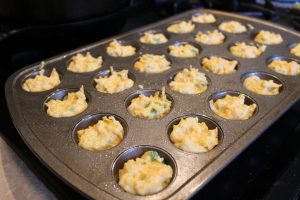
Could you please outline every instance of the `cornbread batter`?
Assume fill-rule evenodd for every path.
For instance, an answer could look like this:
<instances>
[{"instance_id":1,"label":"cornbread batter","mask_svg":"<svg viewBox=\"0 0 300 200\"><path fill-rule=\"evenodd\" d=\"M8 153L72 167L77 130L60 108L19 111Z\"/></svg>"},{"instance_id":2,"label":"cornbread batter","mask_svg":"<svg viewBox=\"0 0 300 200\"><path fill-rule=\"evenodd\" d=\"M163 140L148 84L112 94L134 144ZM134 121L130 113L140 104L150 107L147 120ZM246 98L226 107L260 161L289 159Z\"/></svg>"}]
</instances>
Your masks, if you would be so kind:
<instances>
[{"instance_id":1,"label":"cornbread batter","mask_svg":"<svg viewBox=\"0 0 300 200\"><path fill-rule=\"evenodd\" d=\"M45 70L43 69L38 73L40 74L34 77L35 78L30 78L26 79L22 86L23 89L28 92L40 92L49 90L55 87L60 84L61 81L57 72L55 68L53 68L51 73L49 77L48 77L44 75Z\"/></svg>"},{"instance_id":2,"label":"cornbread batter","mask_svg":"<svg viewBox=\"0 0 300 200\"><path fill-rule=\"evenodd\" d=\"M171 55L177 57L184 58L188 58L195 57L199 54L199 50L195 47L189 44L181 44L179 45L172 45L168 47L169 53Z\"/></svg>"},{"instance_id":3,"label":"cornbread batter","mask_svg":"<svg viewBox=\"0 0 300 200\"><path fill-rule=\"evenodd\" d=\"M219 30L214 30L212 31L202 32L198 32L195 38L196 41L207 45L213 45L222 44L224 42L225 38L224 34L218 31Z\"/></svg>"},{"instance_id":4,"label":"cornbread batter","mask_svg":"<svg viewBox=\"0 0 300 200\"><path fill-rule=\"evenodd\" d=\"M167 99L165 92L165 88L162 88L162 91L161 95L157 92L149 97L142 94L141 94L137 97L133 99L132 99L130 104L127 108L130 114L136 117L148 119L157 119L162 117L169 113L171 109L171 101Z\"/></svg>"},{"instance_id":5,"label":"cornbread batter","mask_svg":"<svg viewBox=\"0 0 300 200\"><path fill-rule=\"evenodd\" d=\"M179 72L178 72L174 78L174 80L169 83L170 88L175 91L186 94L198 94L203 92L207 89L208 85L208 81L203 73L199 72L199 70L190 66L189 69L186 68Z\"/></svg>"},{"instance_id":6,"label":"cornbread batter","mask_svg":"<svg viewBox=\"0 0 300 200\"><path fill-rule=\"evenodd\" d=\"M294 61L276 60L275 60L268 64L268 66L269 68L274 71L281 74L288 75L299 75L300 73L300 67L299 63L298 63Z\"/></svg>"},{"instance_id":7,"label":"cornbread batter","mask_svg":"<svg viewBox=\"0 0 300 200\"><path fill-rule=\"evenodd\" d=\"M216 20L215 16L211 14L205 13L201 14L192 16L192 21L198 23L214 23Z\"/></svg>"},{"instance_id":8,"label":"cornbread batter","mask_svg":"<svg viewBox=\"0 0 300 200\"><path fill-rule=\"evenodd\" d=\"M245 100L245 95L241 94L238 96L233 96L227 95L223 98L219 99L214 102L212 101L214 100L210 100L210 108L218 115L226 119L235 120L246 120L252 117L256 108L256 104L248 105L244 104Z\"/></svg>"},{"instance_id":9,"label":"cornbread batter","mask_svg":"<svg viewBox=\"0 0 300 200\"><path fill-rule=\"evenodd\" d=\"M145 44L150 44L154 45L166 43L168 40L165 36L164 34L160 33L155 33L145 32L143 36L141 37L140 38L140 42L141 42Z\"/></svg>"},{"instance_id":10,"label":"cornbread batter","mask_svg":"<svg viewBox=\"0 0 300 200\"><path fill-rule=\"evenodd\" d=\"M300 42L298 43L296 43L298 44L294 47L290 49L290 53L291 53L296 56L300 57Z\"/></svg>"},{"instance_id":11,"label":"cornbread batter","mask_svg":"<svg viewBox=\"0 0 300 200\"><path fill-rule=\"evenodd\" d=\"M58 118L65 117L71 117L76 115L82 112L88 107L88 102L87 104L83 86L81 86L80 90L76 92L71 92L66 95L62 100L57 99L53 99L44 104L47 106L47 114L50 116Z\"/></svg>"},{"instance_id":12,"label":"cornbread batter","mask_svg":"<svg viewBox=\"0 0 300 200\"><path fill-rule=\"evenodd\" d=\"M219 29L226 32L231 33L238 34L243 33L247 31L247 29L244 25L239 22L235 21L227 21L229 22L224 22L219 25Z\"/></svg>"},{"instance_id":13,"label":"cornbread batter","mask_svg":"<svg viewBox=\"0 0 300 200\"><path fill-rule=\"evenodd\" d=\"M265 44L268 45L279 44L283 42L283 40L280 34L279 34L272 32L263 30L259 32L256 36L254 40L259 43Z\"/></svg>"},{"instance_id":14,"label":"cornbread batter","mask_svg":"<svg viewBox=\"0 0 300 200\"><path fill-rule=\"evenodd\" d=\"M112 40L114 41L110 42L108 47L107 48L107 52L110 56L117 57L126 57L134 55L136 52L136 48L130 45L124 45L120 44L117 40Z\"/></svg>"},{"instance_id":15,"label":"cornbread batter","mask_svg":"<svg viewBox=\"0 0 300 200\"><path fill-rule=\"evenodd\" d=\"M85 129L80 130L77 132L78 142L79 140L78 145L88 150L93 151L99 151L109 149L117 145L122 141L124 133L124 130L122 126L119 121L118 121L112 116L106 117L108 116L105 116L95 124Z\"/></svg>"},{"instance_id":16,"label":"cornbread batter","mask_svg":"<svg viewBox=\"0 0 300 200\"><path fill-rule=\"evenodd\" d=\"M211 57L205 57L202 61L202 67L206 70L214 73L220 75L226 74L230 74L236 71L236 69L238 62L235 60L228 60L221 57L213 56L209 56Z\"/></svg>"},{"instance_id":17,"label":"cornbread batter","mask_svg":"<svg viewBox=\"0 0 300 200\"><path fill-rule=\"evenodd\" d=\"M74 72L81 73L94 71L102 67L102 63L103 61L101 56L100 56L96 58L92 56L88 51L85 56L79 53L72 57L70 62L67 68L67 70Z\"/></svg>"},{"instance_id":18,"label":"cornbread batter","mask_svg":"<svg viewBox=\"0 0 300 200\"><path fill-rule=\"evenodd\" d=\"M279 94L279 88L283 85L275 83L274 82L273 80L263 80L258 77L259 76L252 76L247 78L246 78L243 83L244 87L249 90L255 93L263 95L274 95Z\"/></svg>"},{"instance_id":19,"label":"cornbread batter","mask_svg":"<svg viewBox=\"0 0 300 200\"><path fill-rule=\"evenodd\" d=\"M160 73L169 69L170 69L171 66L170 65L171 63L166 59L164 55L145 54L144 53L134 65L134 69L140 72L145 73Z\"/></svg>"},{"instance_id":20,"label":"cornbread batter","mask_svg":"<svg viewBox=\"0 0 300 200\"><path fill-rule=\"evenodd\" d=\"M128 70L114 71L112 66L111 68L110 66L110 75L108 76L100 77L93 80L96 82L96 89L100 92L114 94L112 93L117 93L132 87L134 83L134 81L129 78L128 77Z\"/></svg>"},{"instance_id":21,"label":"cornbread batter","mask_svg":"<svg viewBox=\"0 0 300 200\"><path fill-rule=\"evenodd\" d=\"M260 46L253 44L247 44L244 42L240 42L242 43L237 43L234 45L230 47L230 52L234 55L238 57L245 58L256 58L262 55L264 52L266 48L266 46L264 45L260 45Z\"/></svg>"},{"instance_id":22,"label":"cornbread batter","mask_svg":"<svg viewBox=\"0 0 300 200\"><path fill-rule=\"evenodd\" d=\"M217 128L210 130L208 128L205 122L198 122L198 118L196 117L189 117L187 118L182 118L179 123L179 124L173 126L173 130L170 135L170 138L176 147L188 152L198 153L210 151L212 149L217 145L218 145L218 130Z\"/></svg>"},{"instance_id":23,"label":"cornbread batter","mask_svg":"<svg viewBox=\"0 0 300 200\"><path fill-rule=\"evenodd\" d=\"M168 186L170 182L173 175L173 171L171 166L164 164L164 158L160 157L156 151L147 151L139 158L129 160L125 163L123 168L119 170L119 184L125 191L133 194L142 195L148 195L156 193L162 190Z\"/></svg>"},{"instance_id":24,"label":"cornbread batter","mask_svg":"<svg viewBox=\"0 0 300 200\"><path fill-rule=\"evenodd\" d=\"M182 21L175 24L171 25L167 28L167 31L178 34L182 34L191 32L195 29L195 25L191 21L185 22L187 21Z\"/></svg>"}]
</instances>

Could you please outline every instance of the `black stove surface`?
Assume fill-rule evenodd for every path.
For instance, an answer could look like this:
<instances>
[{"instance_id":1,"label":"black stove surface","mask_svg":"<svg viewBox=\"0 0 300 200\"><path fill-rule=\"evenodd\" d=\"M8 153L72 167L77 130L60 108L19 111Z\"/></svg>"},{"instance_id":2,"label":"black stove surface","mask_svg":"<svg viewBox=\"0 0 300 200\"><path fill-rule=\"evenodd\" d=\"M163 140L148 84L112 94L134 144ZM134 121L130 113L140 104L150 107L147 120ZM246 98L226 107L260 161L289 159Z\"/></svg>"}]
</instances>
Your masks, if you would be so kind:
<instances>
[{"instance_id":1,"label":"black stove surface","mask_svg":"<svg viewBox=\"0 0 300 200\"><path fill-rule=\"evenodd\" d=\"M29 167L59 199L85 199L82 195L59 179L40 162L32 153L24 143L18 134L9 116L5 101L3 86L7 77L19 68L38 61L106 37L118 33L125 32L134 28L154 22L187 9L202 7L233 11L242 14L269 20L274 22L293 27L298 30L298 16L296 11L284 10L279 12L270 5L261 6L249 1L217 1L207 0L203 1L191 0L186 1L180 0L173 1L163 0L157 0L153 2L138 0L135 8L124 14L128 18L122 27L117 23L118 28L102 34L92 34L88 37L89 33L97 23L91 24L85 29L69 38L65 36L63 32L59 36L47 38L47 42L43 42L28 30L28 26L7 26L10 22L5 21L4 25L0 25L0 49L1 61L0 98L0 131L9 145L13 148ZM298 102L259 138L218 175L196 194L192 199L288 199L299 199L300 191L300 147L299 143L300 139L300 102ZM13 31L20 31L20 34L8 35ZM82 34L87 36L82 40Z\"/></svg>"}]
</instances>

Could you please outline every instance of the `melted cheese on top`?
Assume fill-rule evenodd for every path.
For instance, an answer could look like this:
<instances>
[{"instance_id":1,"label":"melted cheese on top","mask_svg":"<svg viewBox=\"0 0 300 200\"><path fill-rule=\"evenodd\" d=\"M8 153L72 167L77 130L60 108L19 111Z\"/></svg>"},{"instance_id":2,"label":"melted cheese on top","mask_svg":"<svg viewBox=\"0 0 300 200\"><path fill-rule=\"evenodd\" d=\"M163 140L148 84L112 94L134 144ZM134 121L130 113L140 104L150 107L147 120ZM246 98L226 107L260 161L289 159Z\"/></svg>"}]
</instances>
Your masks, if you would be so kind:
<instances>
[{"instance_id":1,"label":"melted cheese on top","mask_svg":"<svg viewBox=\"0 0 300 200\"><path fill-rule=\"evenodd\" d=\"M198 32L195 38L196 41L199 42L204 43L202 44L213 45L221 44L223 43L225 38L224 34L218 31L219 30L214 30L212 31L202 32Z\"/></svg>"},{"instance_id":2,"label":"melted cheese on top","mask_svg":"<svg viewBox=\"0 0 300 200\"><path fill-rule=\"evenodd\" d=\"M74 116L82 112L88 107L88 102L87 104L83 86L81 86L80 90L76 92L71 92L66 95L63 100L55 99L53 99L45 103L47 107L47 114L50 116L58 118L63 117L69 117Z\"/></svg>"},{"instance_id":3,"label":"melted cheese on top","mask_svg":"<svg viewBox=\"0 0 300 200\"><path fill-rule=\"evenodd\" d=\"M238 96L233 96L227 95L223 98L219 99L214 102L211 99L210 103L209 101L211 109L218 115L226 119L237 120L246 120L252 117L256 108L256 104L248 105L244 104L245 99L245 95L241 94Z\"/></svg>"},{"instance_id":4,"label":"melted cheese on top","mask_svg":"<svg viewBox=\"0 0 300 200\"><path fill-rule=\"evenodd\" d=\"M137 71L145 73L160 73L169 69L170 69L170 62L166 59L164 55L145 54L141 56L137 62L135 62L134 67Z\"/></svg>"},{"instance_id":5,"label":"melted cheese on top","mask_svg":"<svg viewBox=\"0 0 300 200\"><path fill-rule=\"evenodd\" d=\"M279 89L282 85L281 84L277 84L272 80L263 80L261 79L257 76L252 76L247 78L246 78L243 83L244 87L253 92L258 94L265 95L274 95L279 94Z\"/></svg>"},{"instance_id":6,"label":"melted cheese on top","mask_svg":"<svg viewBox=\"0 0 300 200\"><path fill-rule=\"evenodd\" d=\"M202 61L202 67L206 70L220 75L225 74L229 74L235 72L238 62L235 60L228 60L221 57L211 56L209 58L205 57Z\"/></svg>"},{"instance_id":7,"label":"melted cheese on top","mask_svg":"<svg viewBox=\"0 0 300 200\"><path fill-rule=\"evenodd\" d=\"M187 21L181 21L181 22L174 24L170 25L167 29L167 31L174 33L181 34L192 32L195 28L195 26L191 21L185 22Z\"/></svg>"},{"instance_id":8,"label":"melted cheese on top","mask_svg":"<svg viewBox=\"0 0 300 200\"><path fill-rule=\"evenodd\" d=\"M173 126L173 130L170 135L170 138L176 147L188 152L198 153L210 151L212 149L217 145L218 145L218 130L217 128L210 130L209 129L205 123L206 122L198 122L198 118L196 117L190 117L186 118L182 118L179 123L179 124Z\"/></svg>"},{"instance_id":9,"label":"melted cheese on top","mask_svg":"<svg viewBox=\"0 0 300 200\"><path fill-rule=\"evenodd\" d=\"M134 55L136 52L136 48L130 45L124 45L120 44L117 40L112 40L114 41L110 42L108 47L107 48L107 52L110 56L117 57L126 57Z\"/></svg>"},{"instance_id":10,"label":"melted cheese on top","mask_svg":"<svg viewBox=\"0 0 300 200\"><path fill-rule=\"evenodd\" d=\"M157 119L162 117L169 113L171 109L171 101L168 100L165 93L165 88L162 88L162 91L161 95L157 92L149 97L142 94L141 94L137 97L131 100L131 102L127 109L128 109L129 113L136 117L148 119Z\"/></svg>"},{"instance_id":11,"label":"melted cheese on top","mask_svg":"<svg viewBox=\"0 0 300 200\"><path fill-rule=\"evenodd\" d=\"M78 141L79 141L78 145L88 150L93 151L99 151L109 149L117 145L122 141L124 133L124 130L122 126L119 121L115 120L116 119L112 116L105 116L95 124L85 129L79 130L77 133Z\"/></svg>"},{"instance_id":12,"label":"melted cheese on top","mask_svg":"<svg viewBox=\"0 0 300 200\"><path fill-rule=\"evenodd\" d=\"M108 76L100 77L93 80L96 82L96 89L101 92L105 93L109 93L111 94L120 92L132 87L134 83L134 81L129 78L128 77L128 70L114 71L112 66L111 68L110 66L110 73L112 73Z\"/></svg>"},{"instance_id":13,"label":"melted cheese on top","mask_svg":"<svg viewBox=\"0 0 300 200\"><path fill-rule=\"evenodd\" d=\"M45 70L43 69L38 73L40 74L34 77L35 78L30 78L26 79L22 86L23 89L28 92L40 92L49 90L55 87L61 83L59 82L61 82L58 74L55 68L53 68L51 73L49 77L48 77L44 75Z\"/></svg>"},{"instance_id":14,"label":"melted cheese on top","mask_svg":"<svg viewBox=\"0 0 300 200\"><path fill-rule=\"evenodd\" d=\"M119 184L125 191L133 194L144 195L148 195L156 193L162 190L168 186L172 178L173 174L172 167L168 165L163 162L164 159L158 155L157 151L147 151L139 158L129 160L124 164L123 168L119 170Z\"/></svg>"},{"instance_id":15,"label":"melted cheese on top","mask_svg":"<svg viewBox=\"0 0 300 200\"><path fill-rule=\"evenodd\" d=\"M300 55L300 42L298 43L296 43L298 44L294 47L290 49L290 53L292 53L294 55L299 57Z\"/></svg>"},{"instance_id":16,"label":"melted cheese on top","mask_svg":"<svg viewBox=\"0 0 300 200\"><path fill-rule=\"evenodd\" d=\"M198 23L214 23L216 20L215 16L211 14L206 13L202 13L204 14L196 15L192 16L192 21Z\"/></svg>"},{"instance_id":17,"label":"melted cheese on top","mask_svg":"<svg viewBox=\"0 0 300 200\"><path fill-rule=\"evenodd\" d=\"M237 43L229 48L232 54L238 57L245 58L256 58L263 54L266 48L266 46L264 45L257 46L253 44L247 44L244 42L240 42L242 43Z\"/></svg>"},{"instance_id":18,"label":"melted cheese on top","mask_svg":"<svg viewBox=\"0 0 300 200\"><path fill-rule=\"evenodd\" d=\"M207 78L206 80L205 74L202 73L197 69L190 66L189 69L186 68L179 72L178 72L174 78L174 80L169 83L170 88L175 91L186 94L198 94L203 92L207 89L208 83Z\"/></svg>"},{"instance_id":19,"label":"melted cheese on top","mask_svg":"<svg viewBox=\"0 0 300 200\"><path fill-rule=\"evenodd\" d=\"M164 34L160 33L147 33L147 32L141 37L140 38L140 42L144 43L145 44L153 44L153 45L166 43L168 40L165 36Z\"/></svg>"},{"instance_id":20,"label":"melted cheese on top","mask_svg":"<svg viewBox=\"0 0 300 200\"><path fill-rule=\"evenodd\" d=\"M283 42L283 40L280 34L277 34L273 32L263 30L259 32L256 36L254 40L257 42L268 45L277 44L279 44Z\"/></svg>"},{"instance_id":21,"label":"melted cheese on top","mask_svg":"<svg viewBox=\"0 0 300 200\"><path fill-rule=\"evenodd\" d=\"M79 53L72 57L70 62L67 68L67 70L74 72L81 73L94 71L102 67L102 63L103 61L101 56L100 56L97 58L93 57L88 51L87 54L85 56Z\"/></svg>"},{"instance_id":22,"label":"melted cheese on top","mask_svg":"<svg viewBox=\"0 0 300 200\"><path fill-rule=\"evenodd\" d=\"M169 53L171 55L176 57L187 58L195 57L199 54L199 50L195 47L189 44L182 44L178 45L172 45L168 47Z\"/></svg>"},{"instance_id":23,"label":"melted cheese on top","mask_svg":"<svg viewBox=\"0 0 300 200\"><path fill-rule=\"evenodd\" d=\"M224 22L219 25L219 29L226 32L237 34L239 34L247 31L247 29L244 25L239 22L235 21L227 21L229 22Z\"/></svg>"},{"instance_id":24,"label":"melted cheese on top","mask_svg":"<svg viewBox=\"0 0 300 200\"><path fill-rule=\"evenodd\" d=\"M269 68L278 73L286 75L299 75L300 73L300 67L299 63L298 63L294 61L290 61L290 62L283 60L275 60L268 64L268 66Z\"/></svg>"}]
</instances>

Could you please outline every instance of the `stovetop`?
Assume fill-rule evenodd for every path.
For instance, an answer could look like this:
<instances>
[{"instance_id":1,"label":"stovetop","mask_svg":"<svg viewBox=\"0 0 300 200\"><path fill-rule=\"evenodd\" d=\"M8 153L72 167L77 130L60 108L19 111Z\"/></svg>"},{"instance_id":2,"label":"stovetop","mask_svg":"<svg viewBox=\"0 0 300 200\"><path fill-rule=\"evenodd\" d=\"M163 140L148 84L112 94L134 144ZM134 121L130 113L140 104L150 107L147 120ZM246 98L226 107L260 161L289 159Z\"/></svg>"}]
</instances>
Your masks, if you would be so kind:
<instances>
[{"instance_id":1,"label":"stovetop","mask_svg":"<svg viewBox=\"0 0 300 200\"><path fill-rule=\"evenodd\" d=\"M40 162L31 152L19 136L9 116L5 101L3 86L7 77L19 68L57 54L103 38L113 34L125 32L134 28L151 23L185 10L198 7L213 8L225 10L230 10L242 14L269 20L278 23L300 30L298 23L298 15L297 11L283 10L278 11L270 5L263 6L251 3L251 1L241 1L237 4L238 1L215 1L211 0L199 1L195 0L181 1L156 0L149 5L140 0L137 7L126 14L128 17L122 28L100 36L93 35L82 40L76 36L69 41L62 35L60 40L51 41L51 39L46 43L34 42L35 38L30 35L30 30L22 31L22 25L14 26L6 26L11 23L5 21L4 25L0 25L0 48L1 68L0 91L2 95L0 97L0 131L3 135L6 141L17 153L29 167L59 199L84 199L84 197L73 189L65 184L44 166ZM234 161L191 199L238 199L295 199L300 198L300 145L297 144L300 140L300 102L298 102L259 138L238 157ZM17 34L13 37L9 38L10 31L21 31L22 34Z\"/></svg>"}]
</instances>

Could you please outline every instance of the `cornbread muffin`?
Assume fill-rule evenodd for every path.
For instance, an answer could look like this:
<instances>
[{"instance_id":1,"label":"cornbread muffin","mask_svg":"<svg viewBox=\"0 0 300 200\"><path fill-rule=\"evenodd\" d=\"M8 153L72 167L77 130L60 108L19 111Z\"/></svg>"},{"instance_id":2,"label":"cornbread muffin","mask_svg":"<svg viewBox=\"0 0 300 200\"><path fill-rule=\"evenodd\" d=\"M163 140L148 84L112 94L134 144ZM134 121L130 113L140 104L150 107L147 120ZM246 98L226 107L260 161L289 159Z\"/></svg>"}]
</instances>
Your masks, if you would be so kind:
<instances>
[{"instance_id":1,"label":"cornbread muffin","mask_svg":"<svg viewBox=\"0 0 300 200\"><path fill-rule=\"evenodd\" d=\"M203 92L207 89L208 85L208 81L203 73L199 72L199 70L190 66L188 69L186 68L176 74L174 78L169 84L170 88L174 91L176 91L185 94L198 94Z\"/></svg>"},{"instance_id":2,"label":"cornbread muffin","mask_svg":"<svg viewBox=\"0 0 300 200\"><path fill-rule=\"evenodd\" d=\"M134 55L136 52L136 48L130 45L124 45L120 44L117 40L112 40L114 41L110 42L108 48L107 46L107 51L108 55L109 55L113 57L126 57Z\"/></svg>"},{"instance_id":3,"label":"cornbread muffin","mask_svg":"<svg viewBox=\"0 0 300 200\"><path fill-rule=\"evenodd\" d=\"M200 153L209 151L215 147L218 143L218 129L216 128L211 130L210 131L205 122L198 122L198 118L196 117L190 117L186 118L181 118L179 124L173 126L173 130L170 135L170 138L176 147L185 151L195 153Z\"/></svg>"},{"instance_id":4,"label":"cornbread muffin","mask_svg":"<svg viewBox=\"0 0 300 200\"><path fill-rule=\"evenodd\" d=\"M207 45L213 45L222 44L224 42L225 38L224 34L218 31L219 30L214 30L212 31L202 32L198 32L195 38L196 41Z\"/></svg>"},{"instance_id":5,"label":"cornbread muffin","mask_svg":"<svg viewBox=\"0 0 300 200\"><path fill-rule=\"evenodd\" d=\"M214 23L216 20L215 16L211 14L205 13L201 14L192 16L192 21L198 23Z\"/></svg>"},{"instance_id":6,"label":"cornbread muffin","mask_svg":"<svg viewBox=\"0 0 300 200\"><path fill-rule=\"evenodd\" d=\"M189 44L180 44L178 45L170 45L168 48L169 54L175 57L186 58L197 57L195 56L199 55L199 49Z\"/></svg>"},{"instance_id":7,"label":"cornbread muffin","mask_svg":"<svg viewBox=\"0 0 300 200\"><path fill-rule=\"evenodd\" d=\"M246 32L247 30L246 26L245 26L239 22L235 21L229 21L227 22L223 22L219 25L219 29L226 32L230 33L239 34Z\"/></svg>"},{"instance_id":8,"label":"cornbread muffin","mask_svg":"<svg viewBox=\"0 0 300 200\"><path fill-rule=\"evenodd\" d=\"M129 78L128 77L128 70L114 71L112 66L111 68L110 66L110 75L108 76L100 77L93 80L96 82L96 89L100 92L107 93L111 94L120 92L132 87L134 83L134 81Z\"/></svg>"},{"instance_id":9,"label":"cornbread muffin","mask_svg":"<svg viewBox=\"0 0 300 200\"><path fill-rule=\"evenodd\" d=\"M257 42L263 44L270 45L279 44L283 42L283 40L280 34L279 34L272 32L263 30L259 32L254 39Z\"/></svg>"},{"instance_id":10,"label":"cornbread muffin","mask_svg":"<svg viewBox=\"0 0 300 200\"><path fill-rule=\"evenodd\" d=\"M195 29L195 25L191 21L185 22L187 21L183 21L179 22L175 24L170 25L167 29L167 31L178 34L183 34L191 32Z\"/></svg>"},{"instance_id":11,"label":"cornbread muffin","mask_svg":"<svg viewBox=\"0 0 300 200\"><path fill-rule=\"evenodd\" d=\"M299 75L300 73L300 67L299 63L298 63L294 61L276 60L275 60L268 64L268 66L269 68L274 71L281 74L288 75Z\"/></svg>"},{"instance_id":12,"label":"cornbread muffin","mask_svg":"<svg viewBox=\"0 0 300 200\"><path fill-rule=\"evenodd\" d=\"M172 103L171 101L167 99L165 92L165 88L162 88L162 92L157 92L149 97L142 94L141 94L137 97L131 100L130 104L127 108L130 114L136 117L148 119L157 119L162 117L169 113L171 109L171 105Z\"/></svg>"},{"instance_id":13,"label":"cornbread muffin","mask_svg":"<svg viewBox=\"0 0 300 200\"><path fill-rule=\"evenodd\" d=\"M171 166L164 163L164 158L160 157L156 151L147 151L139 158L129 160L124 164L123 168L119 170L119 185L127 192L132 194L143 195L148 195L153 194L159 192L168 186L172 178L173 174L173 170Z\"/></svg>"},{"instance_id":14,"label":"cornbread muffin","mask_svg":"<svg viewBox=\"0 0 300 200\"><path fill-rule=\"evenodd\" d=\"M82 73L94 71L102 67L102 63L103 61L101 56L100 56L96 58L92 56L88 51L85 56L79 53L72 57L70 62L67 68L68 71L70 71L78 73Z\"/></svg>"},{"instance_id":15,"label":"cornbread muffin","mask_svg":"<svg viewBox=\"0 0 300 200\"><path fill-rule=\"evenodd\" d=\"M118 121L112 116L105 116L95 124L85 129L79 130L77 133L78 141L78 145L85 149L92 151L100 151L104 150L109 149L117 145L122 141L124 133L124 130L122 126L119 121Z\"/></svg>"},{"instance_id":16,"label":"cornbread muffin","mask_svg":"<svg viewBox=\"0 0 300 200\"><path fill-rule=\"evenodd\" d=\"M145 73L150 73L148 74L155 73L160 73L170 69L171 66L170 65L171 63L166 59L164 55L145 54L143 55L142 55L134 65L134 69L140 72Z\"/></svg>"},{"instance_id":17,"label":"cornbread muffin","mask_svg":"<svg viewBox=\"0 0 300 200\"><path fill-rule=\"evenodd\" d=\"M164 34L160 33L155 33L145 32L143 36L139 38L140 42L141 42L145 44L150 44L154 45L166 43L168 40L165 36Z\"/></svg>"},{"instance_id":18,"label":"cornbread muffin","mask_svg":"<svg viewBox=\"0 0 300 200\"><path fill-rule=\"evenodd\" d=\"M33 78L30 78L26 79L22 85L22 87L25 91L30 92L41 92L49 90L55 87L60 84L61 81L57 72L55 68L53 68L49 77L48 77L44 75L45 71L44 69L41 70L38 75Z\"/></svg>"},{"instance_id":19,"label":"cornbread muffin","mask_svg":"<svg viewBox=\"0 0 300 200\"><path fill-rule=\"evenodd\" d=\"M211 57L206 57L203 59L202 60L201 64L204 69L210 72L212 72L219 75L230 74L235 72L238 64L239 63L235 60L228 60L224 58L215 56L209 56Z\"/></svg>"},{"instance_id":20,"label":"cornbread muffin","mask_svg":"<svg viewBox=\"0 0 300 200\"><path fill-rule=\"evenodd\" d=\"M245 100L245 95L243 94L238 95L240 96L233 96L227 95L223 98L219 99L214 102L213 100L210 100L210 108L218 115L226 119L235 120L246 120L252 117L254 113L257 106L254 102L252 105L248 105L244 104Z\"/></svg>"},{"instance_id":21,"label":"cornbread muffin","mask_svg":"<svg viewBox=\"0 0 300 200\"><path fill-rule=\"evenodd\" d=\"M245 58L256 58L262 55L266 49L266 46L264 45L247 44L244 42L239 42L241 43L236 43L236 44L230 47L230 52L234 55L238 57Z\"/></svg>"},{"instance_id":22,"label":"cornbread muffin","mask_svg":"<svg viewBox=\"0 0 300 200\"><path fill-rule=\"evenodd\" d=\"M275 95L279 94L279 90L282 85L280 84L274 83L274 81L272 80L263 80L261 79L257 76L253 76L246 78L243 83L244 87L249 90L255 93L263 95Z\"/></svg>"},{"instance_id":23,"label":"cornbread muffin","mask_svg":"<svg viewBox=\"0 0 300 200\"><path fill-rule=\"evenodd\" d=\"M299 57L300 55L300 42L298 43L294 46L294 47L290 49L290 53L292 53L294 55Z\"/></svg>"},{"instance_id":24,"label":"cornbread muffin","mask_svg":"<svg viewBox=\"0 0 300 200\"><path fill-rule=\"evenodd\" d=\"M76 92L71 92L66 95L62 100L57 99L53 99L44 104L47 106L47 114L52 117L58 118L67 117L71 117L76 115L82 112L88 107L88 103L86 101L86 97L85 95L83 86L81 86L80 90Z\"/></svg>"}]
</instances>

